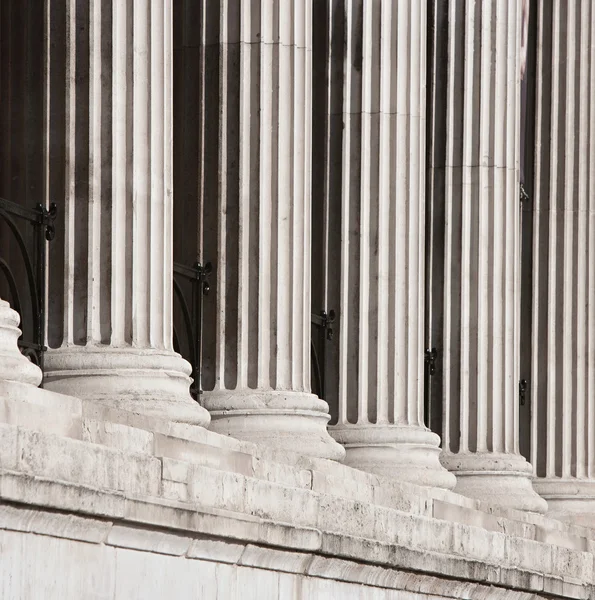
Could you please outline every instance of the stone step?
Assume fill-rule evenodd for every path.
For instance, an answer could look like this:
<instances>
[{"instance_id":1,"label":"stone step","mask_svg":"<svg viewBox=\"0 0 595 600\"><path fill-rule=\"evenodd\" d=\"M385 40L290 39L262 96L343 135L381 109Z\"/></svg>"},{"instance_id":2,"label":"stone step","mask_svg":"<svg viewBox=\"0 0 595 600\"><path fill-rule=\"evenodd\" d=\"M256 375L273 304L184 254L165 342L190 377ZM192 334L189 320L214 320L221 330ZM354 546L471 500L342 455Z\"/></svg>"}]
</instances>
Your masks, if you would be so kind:
<instances>
[{"instance_id":1,"label":"stone step","mask_svg":"<svg viewBox=\"0 0 595 600\"><path fill-rule=\"evenodd\" d=\"M595 531L584 527L567 525L540 515L507 509L498 509L446 490L421 487L366 473L332 461L312 458L284 451L254 445L196 427L166 421L105 407L45 390L11 382L0 382L0 422L99 444L118 451L163 459L173 470L177 462L201 466L298 489L308 489L331 496L420 515L429 514L438 519L454 521L490 530L512 533L516 536L553 543L559 546L577 550L584 549L590 540L595 539ZM183 498L179 482L164 480L170 494Z\"/></svg>"},{"instance_id":2,"label":"stone step","mask_svg":"<svg viewBox=\"0 0 595 600\"><path fill-rule=\"evenodd\" d=\"M292 487L242 474L180 460L154 457L139 453L129 453L102 445L5 425L0 427L0 467L3 473L19 473L39 482L65 482L96 489L98 495L104 491L120 494L124 501L139 498L172 503L199 511L205 510L242 515L294 527L314 529L334 534L339 545L344 538L360 539L363 544L385 543L394 548L412 548L429 556L464 557L490 565L497 572L506 569L535 571L583 581L591 576L593 567L592 546L584 550L568 548L516 535L518 531L505 532L486 529L485 522L474 524L460 523L461 515L437 514L435 503L426 503L424 514L414 514L358 500L351 499L306 488ZM171 489L166 482L179 484ZM186 496L179 497L183 489Z\"/></svg>"}]
</instances>

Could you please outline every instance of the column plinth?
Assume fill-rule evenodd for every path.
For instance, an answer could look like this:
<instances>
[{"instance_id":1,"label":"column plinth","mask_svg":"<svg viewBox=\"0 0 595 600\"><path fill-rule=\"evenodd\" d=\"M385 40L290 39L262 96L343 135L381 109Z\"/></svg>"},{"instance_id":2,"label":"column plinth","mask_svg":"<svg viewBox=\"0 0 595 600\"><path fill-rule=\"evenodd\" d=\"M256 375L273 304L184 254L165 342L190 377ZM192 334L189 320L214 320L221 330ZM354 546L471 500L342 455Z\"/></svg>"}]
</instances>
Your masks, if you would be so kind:
<instances>
[{"instance_id":1,"label":"column plinth","mask_svg":"<svg viewBox=\"0 0 595 600\"><path fill-rule=\"evenodd\" d=\"M442 464L457 476L456 492L469 497L475 498L490 504L496 504L501 507L540 513L546 512L547 504L534 488L532 484L532 466L522 456L504 452L468 453L460 452L456 453L444 453L441 458Z\"/></svg>"},{"instance_id":2,"label":"column plinth","mask_svg":"<svg viewBox=\"0 0 595 600\"><path fill-rule=\"evenodd\" d=\"M211 429L215 431L257 443L264 443L319 457L338 460L344 457L344 450L330 438L326 429L329 418L327 403L310 393L272 390L254 391L247 390L234 392L222 391L208 393L207 404L212 420Z\"/></svg>"},{"instance_id":3,"label":"column plinth","mask_svg":"<svg viewBox=\"0 0 595 600\"><path fill-rule=\"evenodd\" d=\"M59 210L65 220L51 249L48 350L45 360L47 389L127 410L196 425L208 425L209 414L189 396L191 366L173 351L172 299L173 291L172 228L172 0L120 2L86 1L60 3L47 12L50 51L47 88L50 96L47 127L51 135L47 164L48 197L65 199ZM65 70L61 70L58 56L66 57Z\"/></svg>"},{"instance_id":4,"label":"column plinth","mask_svg":"<svg viewBox=\"0 0 595 600\"><path fill-rule=\"evenodd\" d=\"M203 426L208 424L208 415L189 395L191 367L188 362L172 351L147 348L121 348L87 345L61 348L47 352L45 360L45 384L48 389L85 400L96 401L115 408L167 419L173 421Z\"/></svg>"},{"instance_id":5,"label":"column plinth","mask_svg":"<svg viewBox=\"0 0 595 600\"><path fill-rule=\"evenodd\" d=\"M375 424L362 426L352 425L345 427L337 426L332 429L333 436L346 448L347 456L346 462L351 466L362 470L422 485L449 489L454 487L454 476L440 466L440 437L423 427Z\"/></svg>"},{"instance_id":6,"label":"column plinth","mask_svg":"<svg viewBox=\"0 0 595 600\"><path fill-rule=\"evenodd\" d=\"M15 382L37 386L41 383L42 375L40 368L28 360L18 349L17 341L21 334L19 327L20 317L17 312L12 309L8 303L0 298L0 381L7 382Z\"/></svg>"}]
</instances>

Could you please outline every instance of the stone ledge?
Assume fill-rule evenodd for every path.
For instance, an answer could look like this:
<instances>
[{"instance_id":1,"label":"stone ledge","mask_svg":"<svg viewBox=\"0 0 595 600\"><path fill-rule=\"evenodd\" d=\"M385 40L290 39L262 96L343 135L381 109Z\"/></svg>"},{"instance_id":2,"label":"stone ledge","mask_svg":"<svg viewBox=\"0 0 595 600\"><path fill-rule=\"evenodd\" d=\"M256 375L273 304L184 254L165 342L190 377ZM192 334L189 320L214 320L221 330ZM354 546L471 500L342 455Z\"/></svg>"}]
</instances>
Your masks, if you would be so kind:
<instances>
[{"instance_id":1,"label":"stone ledge","mask_svg":"<svg viewBox=\"0 0 595 600\"><path fill-rule=\"evenodd\" d=\"M5 421L21 427L39 427L45 432L59 435L52 442L52 452L62 446L70 446L67 440L78 439L125 453L127 466L138 474L135 481L127 482L134 487L126 491L136 494L158 495L162 492L172 500L190 501L188 477L165 475L166 470L178 461L178 472L193 464L291 488L299 488L350 501L376 505L409 513L443 519L545 542L581 551L595 549L595 530L583 526L569 525L540 515L490 506L446 490L426 488L363 472L329 460L313 458L243 442L200 428L136 414L29 387L25 390L9 389L4 395L10 402L19 404L19 410L4 412ZM60 465L51 465L42 452L28 458L31 473L61 480L69 478L69 473L60 472ZM17 448L11 445L9 427L0 423L0 467L17 469ZM114 467L90 474L86 484L119 490L123 483L113 481ZM156 482L156 477L140 475L159 466L155 458L160 458L163 471L162 490L141 488L148 481ZM49 408L57 415L48 431L43 422ZM39 418L28 424L21 418L28 411ZM94 452L81 445L83 457ZM111 458L112 467L119 459L116 451Z\"/></svg>"},{"instance_id":2,"label":"stone ledge","mask_svg":"<svg viewBox=\"0 0 595 600\"><path fill-rule=\"evenodd\" d=\"M479 598L521 600L545 598L541 593L554 594L558 597L587 600L594 591L590 586L562 578L553 578L519 569L509 569L479 564L475 561L461 561L451 557L442 557L393 545L381 544L359 538L323 534L318 552L281 550L249 542L239 543L212 537L184 535L176 531L135 526L122 522L114 522L12 505L0 504L0 528L15 531L135 549L147 552L183 557L189 560L198 559L347 582L382 588L437 595L452 598ZM87 529L98 533L94 536L78 535Z\"/></svg>"},{"instance_id":3,"label":"stone ledge","mask_svg":"<svg viewBox=\"0 0 595 600\"><path fill-rule=\"evenodd\" d=\"M69 514L49 513L41 508L14 506L0 509L0 528L81 540L81 526L89 525L94 534L86 537L85 541L177 556L204 558L210 551L209 537L216 538L213 559L260 568L315 575L307 570L316 564L312 556L341 559L357 564L358 577L344 580L360 582L363 571L368 585L393 587L392 578L378 568L416 573L420 577L431 576L456 580L456 587L470 582L481 586L492 585L534 593L545 592L569 598L586 599L593 593L593 555L497 534L503 538L503 548L494 554L490 538L493 534L484 530L482 539L472 539L481 530L427 519L414 523L415 534L421 536L417 543L410 538L391 543L272 521L227 510L216 510L165 501L117 497L124 503L113 504L113 493L4 471L0 473L0 494L3 500L80 513L73 519ZM420 549L421 540L434 537L441 527L444 531L458 530L460 535L469 537L473 552L477 552L476 543L484 548L484 560L447 553ZM521 565L506 564L506 539L532 545L524 555L529 557L538 551L554 553L555 558L537 566L545 570L551 565L551 572L539 572ZM90 514L105 518L96 520L83 515ZM90 495L94 495L94 502L83 502ZM507 559L519 560L518 552ZM107 514L110 506L116 509L112 515ZM79 500L73 508L73 498Z\"/></svg>"},{"instance_id":4,"label":"stone ledge","mask_svg":"<svg viewBox=\"0 0 595 600\"><path fill-rule=\"evenodd\" d=\"M551 543L578 550L591 549L595 542L595 530L565 524L537 514L490 506L447 490L421 487L360 471L330 460L308 457L287 451L259 446L186 425L171 423L152 417L145 417L110 408L92 406L86 403L83 408L86 415L110 419L142 432L155 427L152 455L161 457L164 465L168 459L172 466L177 459L179 464L193 464L237 474L294 488L309 489L336 497L377 505L410 513L446 519L505 533ZM185 501L189 499L188 490L184 486L186 479L165 477L164 488L169 498Z\"/></svg>"}]
</instances>

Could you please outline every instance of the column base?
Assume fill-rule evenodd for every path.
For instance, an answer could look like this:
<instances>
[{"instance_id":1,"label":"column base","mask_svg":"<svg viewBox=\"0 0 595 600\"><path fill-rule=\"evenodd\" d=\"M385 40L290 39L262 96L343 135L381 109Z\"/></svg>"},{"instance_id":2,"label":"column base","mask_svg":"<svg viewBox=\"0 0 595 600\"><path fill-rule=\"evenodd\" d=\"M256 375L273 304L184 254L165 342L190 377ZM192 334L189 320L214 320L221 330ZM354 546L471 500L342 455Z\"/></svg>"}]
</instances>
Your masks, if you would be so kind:
<instances>
[{"instance_id":1,"label":"column base","mask_svg":"<svg viewBox=\"0 0 595 600\"><path fill-rule=\"evenodd\" d=\"M17 341L21 334L21 330L18 328L20 321L20 315L10 307L9 303L0 298L0 380L13 381L38 386L42 379L42 373L40 368L27 359L18 349Z\"/></svg>"},{"instance_id":2,"label":"column base","mask_svg":"<svg viewBox=\"0 0 595 600\"><path fill-rule=\"evenodd\" d=\"M532 467L522 456L513 454L487 453L478 452L468 453L445 453L441 457L442 464L457 476L457 484L454 491L462 495L480 500L485 503L501 507L539 513L545 513L548 508L547 502L537 494L532 485Z\"/></svg>"},{"instance_id":3,"label":"column base","mask_svg":"<svg viewBox=\"0 0 595 600\"><path fill-rule=\"evenodd\" d=\"M47 389L85 400L92 400L111 407L135 413L164 418L172 421L207 427L210 419L208 412L192 399L189 392L191 365L175 352L164 350L89 346L71 346L48 351L44 357L45 375L44 385Z\"/></svg>"},{"instance_id":4,"label":"column base","mask_svg":"<svg viewBox=\"0 0 595 600\"><path fill-rule=\"evenodd\" d=\"M593 528L595 521L595 480L570 478L566 479L560 478L536 478L533 483L535 490L547 501L548 507L547 515L552 518L569 523Z\"/></svg>"},{"instance_id":5,"label":"column base","mask_svg":"<svg viewBox=\"0 0 595 600\"><path fill-rule=\"evenodd\" d=\"M413 426L368 424L370 425L338 425L331 428L332 436L346 448L345 464L360 470L424 486L451 489L456 485L456 478L440 464L439 457L441 452L439 436L427 429Z\"/></svg>"},{"instance_id":6,"label":"column base","mask_svg":"<svg viewBox=\"0 0 595 600\"><path fill-rule=\"evenodd\" d=\"M204 392L204 406L208 409L211 416L210 430L257 444L262 444L310 456L341 461L345 455L344 449L328 433L327 424L330 417L327 403L312 394L299 392L283 391L225 391Z\"/></svg>"}]
</instances>

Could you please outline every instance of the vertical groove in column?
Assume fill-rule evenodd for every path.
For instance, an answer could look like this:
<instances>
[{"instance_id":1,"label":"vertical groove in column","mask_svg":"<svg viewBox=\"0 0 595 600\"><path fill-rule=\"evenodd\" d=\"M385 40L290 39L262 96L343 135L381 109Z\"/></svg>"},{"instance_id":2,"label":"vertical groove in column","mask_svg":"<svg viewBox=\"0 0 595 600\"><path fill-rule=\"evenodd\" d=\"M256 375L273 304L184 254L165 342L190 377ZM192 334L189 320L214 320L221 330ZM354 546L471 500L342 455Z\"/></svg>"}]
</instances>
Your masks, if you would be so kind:
<instances>
[{"instance_id":1,"label":"vertical groove in column","mask_svg":"<svg viewBox=\"0 0 595 600\"><path fill-rule=\"evenodd\" d=\"M340 269L328 274L337 281L339 317L338 384L338 419L331 432L347 449L347 463L358 468L422 484L452 487L455 479L439 465L439 437L426 429L423 420L423 339L425 207L425 111L427 8L423 2L359 1L343 3L328 1L329 36L328 68L330 89L342 97L342 103L329 103L328 124L338 116L344 124L341 134L342 145L329 146L327 179L335 186L325 190L330 200L335 193L341 198L340 225L342 236L334 251L340 254ZM334 24L343 22L342 31ZM334 66L340 60L341 71Z\"/></svg>"},{"instance_id":2,"label":"vertical groove in column","mask_svg":"<svg viewBox=\"0 0 595 600\"><path fill-rule=\"evenodd\" d=\"M532 459L535 465L536 487L548 501L552 515L577 515L578 522L589 522L595 512L595 483L593 479L593 443L595 426L592 395L595 369L591 357L593 342L593 309L590 301L595 279L593 265L593 239L595 223L591 184L595 154L591 140L594 125L592 104L595 85L592 68L595 15L591 3L555 0L552 4L539 5L538 13L537 120L538 144L534 222L534 252L538 259L533 276L533 294L547 297L547 303L536 303L533 316L535 334L532 347L533 413L533 430L536 440L532 445Z\"/></svg>"},{"instance_id":3,"label":"vertical groove in column","mask_svg":"<svg viewBox=\"0 0 595 600\"><path fill-rule=\"evenodd\" d=\"M301 437L304 453L339 459L345 451L327 434L328 405L310 393L311 219L311 147L312 15L311 0L242 0L238 2L203 3L202 10L205 23L201 45L205 71L218 81L217 93L205 96L202 128L212 127L210 137L205 135L202 160L217 155L218 181L198 181L204 204L204 253L216 263L213 307L207 308L216 325L204 331L204 400L213 418L213 429L239 437L293 448Z\"/></svg>"},{"instance_id":4,"label":"vertical groove in column","mask_svg":"<svg viewBox=\"0 0 595 600\"><path fill-rule=\"evenodd\" d=\"M420 105L425 86L421 61L425 61L425 45L419 31L425 24L425 10L416 4L407 2L383 4L347 3L346 10L347 46L344 59L346 64L361 63L361 69L346 69L343 116L346 123L343 139L342 165L344 202L342 220L345 230L343 248L341 310L341 331L340 423L399 423L420 425L419 398L423 351L423 343L416 309L423 298L422 279L423 213L419 199L424 179L420 163L425 151L420 141L420 133L423 127ZM346 398L358 389L356 422ZM404 200L402 210L395 210L395 198ZM348 346L358 348L356 362ZM357 325L357 338L350 328ZM357 238L350 233L355 228Z\"/></svg>"},{"instance_id":5,"label":"vertical groove in column","mask_svg":"<svg viewBox=\"0 0 595 600\"><path fill-rule=\"evenodd\" d=\"M509 48L518 42L517 9L515 3L471 2L464 4L451 3L450 32L454 38L451 47L451 79L449 83L446 177L447 181L447 231L445 263L447 285L444 296L447 318L445 324L445 368L447 380L445 400L451 417L446 424L445 439L450 452L514 452L516 436L513 418L516 392L515 347L517 316L516 302L518 249L518 146L517 142L518 88L517 66ZM461 372L452 380L458 363ZM464 18L464 37L460 30ZM456 332L460 330L460 346Z\"/></svg>"},{"instance_id":6,"label":"vertical groove in column","mask_svg":"<svg viewBox=\"0 0 595 600\"><path fill-rule=\"evenodd\" d=\"M171 118L171 92L162 82L171 76L171 4L151 5L144 0L111 3L89 0L83 3L69 3L66 15L65 148L66 160L65 203L63 210L67 234L65 249L64 345L131 345L171 350L171 227L170 220L172 197L171 148ZM56 106L60 101L52 97L51 104ZM51 18L59 19L58 11Z\"/></svg>"},{"instance_id":7,"label":"vertical groove in column","mask_svg":"<svg viewBox=\"0 0 595 600\"><path fill-rule=\"evenodd\" d=\"M56 45L50 45L48 132L56 147L49 150L54 155L63 154L64 160L48 160L48 197L63 198L64 231L63 334L50 336L55 348L48 352L46 362L46 387L121 408L163 416L170 420L200 425L208 424L209 416L189 395L191 365L173 352L172 309L172 38L172 1L124 0L117 2L67 0L65 11L51 10L47 13L49 33L64 31L63 41L56 35ZM65 51L66 71L52 70L54 52ZM56 306L50 305L49 321L53 320ZM63 180L54 172L65 169Z\"/></svg>"},{"instance_id":8,"label":"vertical groove in column","mask_svg":"<svg viewBox=\"0 0 595 600\"><path fill-rule=\"evenodd\" d=\"M514 508L544 512L547 504L532 490L529 474L532 468L519 453L518 415L520 262L519 146L520 126L520 4L514 0L470 0L447 3L435 0L437 11L448 7L448 42L444 41L442 50L448 53L448 71L444 82L436 83L445 89L446 109L444 193L444 294L442 299L444 372L443 401L445 408L443 464L457 475L457 492ZM440 189L441 170L433 169L434 189ZM439 213L440 197L433 196L433 212ZM440 164L441 158L433 155L434 164ZM435 104L434 113L442 109Z\"/></svg>"},{"instance_id":9,"label":"vertical groove in column","mask_svg":"<svg viewBox=\"0 0 595 600\"><path fill-rule=\"evenodd\" d=\"M310 110L310 2L280 3L275 0L247 0L237 7L222 2L220 12L205 6L206 27L213 31L217 27L217 41L203 41L206 60L213 63L220 61L220 95L211 99L210 114L220 111L218 153L220 163L238 165L230 171L222 172L219 185L220 217L217 223L218 286L232 293L217 294L218 313L219 345L208 339L205 350L208 368L216 375L210 386L215 390L266 389L309 391L309 329L310 317L309 278L310 156L308 114ZM229 255L229 237L235 237L237 249ZM218 46L217 55L209 55L212 45ZM238 373L230 379L225 366ZM253 210L254 198L258 198L258 210ZM255 260L259 266L256 272L251 266Z\"/></svg>"}]
</instances>

